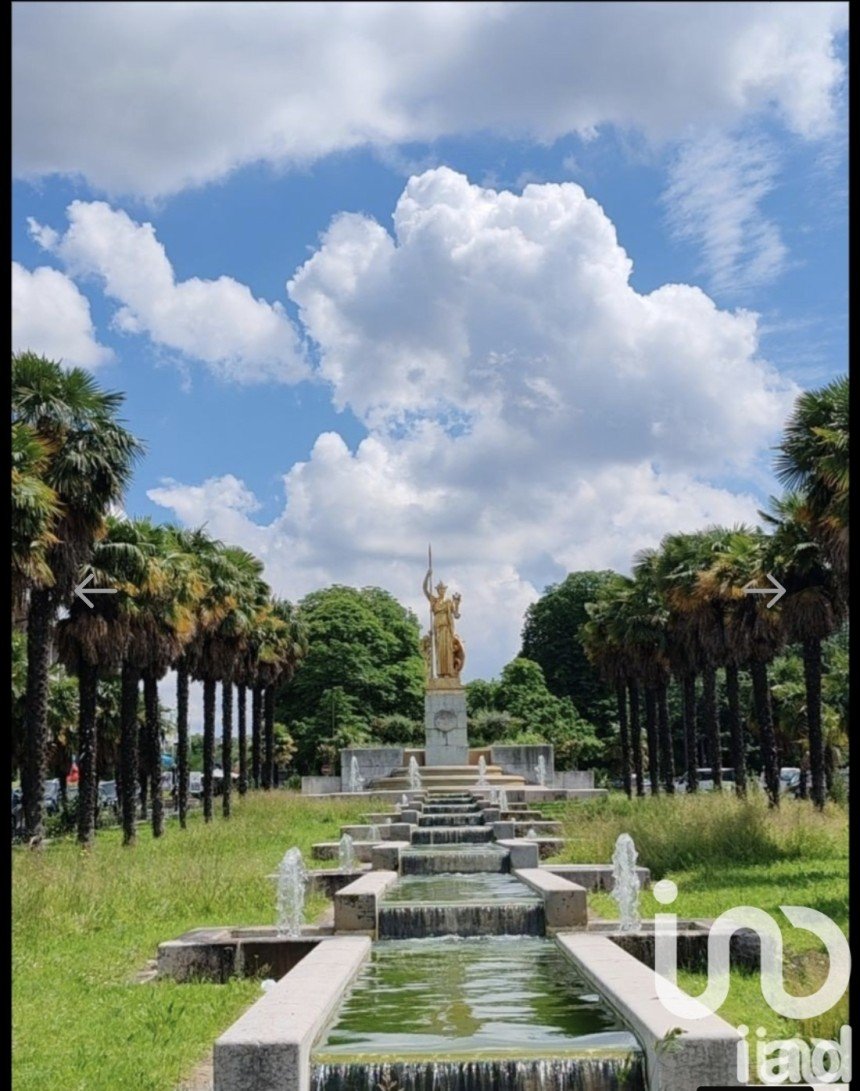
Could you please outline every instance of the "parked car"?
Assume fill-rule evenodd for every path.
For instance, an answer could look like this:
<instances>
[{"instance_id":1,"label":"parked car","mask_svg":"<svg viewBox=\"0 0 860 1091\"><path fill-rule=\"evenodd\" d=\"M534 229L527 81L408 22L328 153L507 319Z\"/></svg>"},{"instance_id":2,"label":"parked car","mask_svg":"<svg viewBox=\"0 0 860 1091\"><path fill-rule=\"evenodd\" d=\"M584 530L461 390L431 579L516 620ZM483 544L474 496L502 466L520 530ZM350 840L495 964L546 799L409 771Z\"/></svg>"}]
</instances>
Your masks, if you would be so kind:
<instances>
[{"instance_id":1,"label":"parked car","mask_svg":"<svg viewBox=\"0 0 860 1091\"><path fill-rule=\"evenodd\" d=\"M116 781L111 780L98 782L98 807L103 817L109 815L118 820L119 814L119 804Z\"/></svg>"},{"instance_id":2,"label":"parked car","mask_svg":"<svg viewBox=\"0 0 860 1091\"><path fill-rule=\"evenodd\" d=\"M800 785L801 771L800 767L781 767L779 775L781 793L797 794Z\"/></svg>"},{"instance_id":3,"label":"parked car","mask_svg":"<svg viewBox=\"0 0 860 1091\"><path fill-rule=\"evenodd\" d=\"M698 789L702 791L713 790L714 786L711 767L696 769L697 775ZM733 768L723 768L721 772L723 789L735 786L735 772ZM675 787L677 792L686 791L687 785L686 774L675 779Z\"/></svg>"}]
</instances>

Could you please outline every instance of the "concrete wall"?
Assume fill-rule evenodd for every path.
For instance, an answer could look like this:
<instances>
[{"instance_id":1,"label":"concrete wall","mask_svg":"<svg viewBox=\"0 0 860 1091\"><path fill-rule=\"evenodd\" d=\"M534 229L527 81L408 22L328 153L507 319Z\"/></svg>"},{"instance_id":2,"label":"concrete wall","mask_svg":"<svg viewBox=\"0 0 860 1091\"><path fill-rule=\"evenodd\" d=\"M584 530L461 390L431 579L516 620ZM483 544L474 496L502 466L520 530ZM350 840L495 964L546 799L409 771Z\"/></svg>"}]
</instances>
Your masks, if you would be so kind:
<instances>
[{"instance_id":1,"label":"concrete wall","mask_svg":"<svg viewBox=\"0 0 860 1091\"><path fill-rule=\"evenodd\" d=\"M310 1052L314 1042L331 1017L339 1001L370 953L370 939L362 936L337 936L320 944L267 992L215 1042L213 1059L214 1091L310 1091Z\"/></svg>"},{"instance_id":2,"label":"concrete wall","mask_svg":"<svg viewBox=\"0 0 860 1091\"><path fill-rule=\"evenodd\" d=\"M495 745L491 747L491 764L498 765L505 774L522 776L530 784L537 784L537 775L535 771L540 756L544 757L547 771L546 786L554 785L554 748L548 744L517 746Z\"/></svg>"},{"instance_id":3,"label":"concrete wall","mask_svg":"<svg viewBox=\"0 0 860 1091\"><path fill-rule=\"evenodd\" d=\"M590 770L566 770L564 771L556 771L553 786L556 787L574 789L590 789L594 788L594 773Z\"/></svg>"},{"instance_id":4,"label":"concrete wall","mask_svg":"<svg viewBox=\"0 0 860 1091\"><path fill-rule=\"evenodd\" d=\"M301 793L304 795L312 794L316 795L323 794L336 793L341 791L341 776L302 776L301 781Z\"/></svg>"},{"instance_id":5,"label":"concrete wall","mask_svg":"<svg viewBox=\"0 0 860 1091\"><path fill-rule=\"evenodd\" d=\"M736 1029L696 1001L691 1001L701 1018L678 1016L665 1007L656 992L655 973L606 937L581 931L557 933L556 941L584 978L634 1032L643 1048L647 1066L649 1091L688 1091L701 1086L740 1086L737 1076L737 1045L741 1037ZM667 987L680 995L680 990L666 982Z\"/></svg>"},{"instance_id":6,"label":"concrete wall","mask_svg":"<svg viewBox=\"0 0 860 1091\"><path fill-rule=\"evenodd\" d=\"M340 791L349 792L349 780L352 758L356 756L360 775L364 781L364 789L370 788L372 782L388 776L393 770L404 766L404 749L400 747L377 747L373 748L345 748L340 751Z\"/></svg>"}]
</instances>

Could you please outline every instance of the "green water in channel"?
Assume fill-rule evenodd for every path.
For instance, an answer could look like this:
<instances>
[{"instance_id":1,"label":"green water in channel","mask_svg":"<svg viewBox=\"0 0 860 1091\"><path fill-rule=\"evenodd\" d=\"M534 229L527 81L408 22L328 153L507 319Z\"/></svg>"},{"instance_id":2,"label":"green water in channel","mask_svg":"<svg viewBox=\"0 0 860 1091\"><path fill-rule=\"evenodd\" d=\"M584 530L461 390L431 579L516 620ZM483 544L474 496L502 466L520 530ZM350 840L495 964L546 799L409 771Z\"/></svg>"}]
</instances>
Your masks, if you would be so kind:
<instances>
[{"instance_id":1,"label":"green water in channel","mask_svg":"<svg viewBox=\"0 0 860 1091\"><path fill-rule=\"evenodd\" d=\"M389 1059L446 1061L514 1058L626 1057L640 1052L635 1038L589 988L551 939L519 936L489 936L465 939L447 936L442 938L380 941L374 944L371 955L312 1057L315 1064Z\"/></svg>"}]
</instances>

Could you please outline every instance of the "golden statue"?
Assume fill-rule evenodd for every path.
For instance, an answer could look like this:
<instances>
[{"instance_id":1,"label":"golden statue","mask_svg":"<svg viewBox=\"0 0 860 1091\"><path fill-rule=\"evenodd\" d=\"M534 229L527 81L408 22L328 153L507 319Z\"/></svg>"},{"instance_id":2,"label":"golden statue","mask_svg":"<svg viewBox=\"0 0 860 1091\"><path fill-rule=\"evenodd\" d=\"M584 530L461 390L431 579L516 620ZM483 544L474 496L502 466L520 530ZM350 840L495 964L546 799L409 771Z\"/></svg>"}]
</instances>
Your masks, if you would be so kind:
<instances>
[{"instance_id":1,"label":"golden statue","mask_svg":"<svg viewBox=\"0 0 860 1091\"><path fill-rule=\"evenodd\" d=\"M447 598L447 586L441 581L436 585L435 594L432 585L432 560L423 584L423 590L431 608L431 630L422 640L422 650L428 669L428 683L442 688L460 686L460 674L465 661L465 651L462 642L455 632L454 621L460 618L459 608L461 597L457 592L451 598Z\"/></svg>"}]
</instances>

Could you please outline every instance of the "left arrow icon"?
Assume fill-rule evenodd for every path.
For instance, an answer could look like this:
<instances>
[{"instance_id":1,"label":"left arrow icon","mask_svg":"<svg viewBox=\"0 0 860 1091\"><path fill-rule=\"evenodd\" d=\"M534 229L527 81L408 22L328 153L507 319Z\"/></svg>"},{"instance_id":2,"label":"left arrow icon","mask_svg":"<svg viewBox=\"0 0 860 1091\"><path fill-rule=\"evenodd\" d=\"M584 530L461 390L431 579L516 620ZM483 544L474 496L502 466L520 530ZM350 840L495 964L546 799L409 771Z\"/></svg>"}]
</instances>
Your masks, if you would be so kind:
<instances>
[{"instance_id":1,"label":"left arrow icon","mask_svg":"<svg viewBox=\"0 0 860 1091\"><path fill-rule=\"evenodd\" d=\"M101 588L87 587L94 577L94 573L91 569L87 576L74 589L74 594L80 598L89 608L93 609L93 604L87 596L94 594L108 593L109 594L117 593L117 588Z\"/></svg>"}]
</instances>

